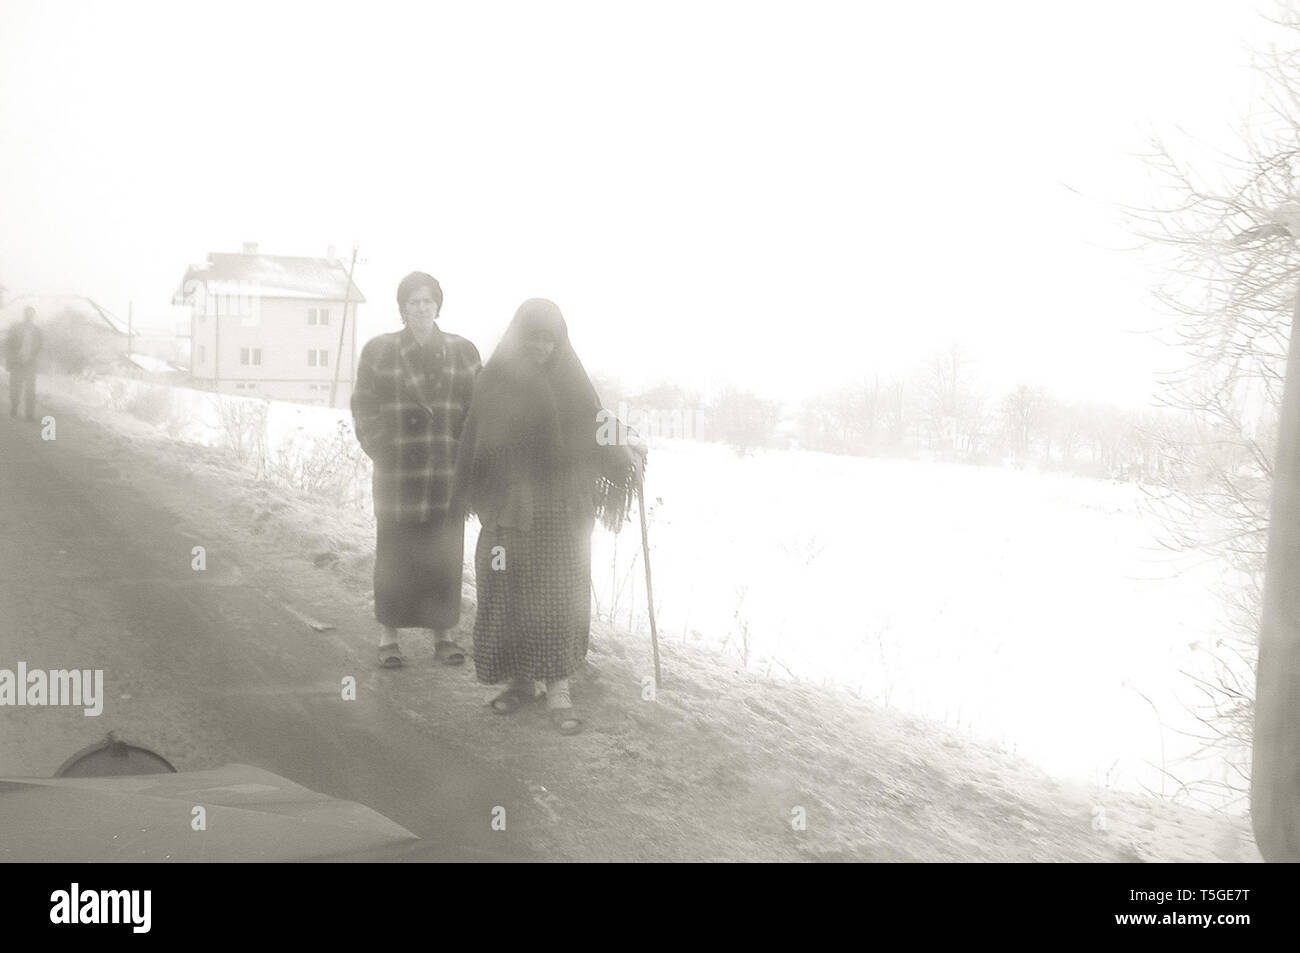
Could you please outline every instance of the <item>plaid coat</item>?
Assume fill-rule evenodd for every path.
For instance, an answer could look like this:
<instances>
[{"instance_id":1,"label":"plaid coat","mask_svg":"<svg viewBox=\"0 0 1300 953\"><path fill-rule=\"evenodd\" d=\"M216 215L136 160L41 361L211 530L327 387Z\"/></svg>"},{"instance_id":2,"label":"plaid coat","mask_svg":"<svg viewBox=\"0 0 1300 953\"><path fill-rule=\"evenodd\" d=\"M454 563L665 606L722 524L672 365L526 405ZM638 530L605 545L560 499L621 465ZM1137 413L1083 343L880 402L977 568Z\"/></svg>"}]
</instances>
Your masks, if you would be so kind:
<instances>
[{"instance_id":1,"label":"plaid coat","mask_svg":"<svg viewBox=\"0 0 1300 953\"><path fill-rule=\"evenodd\" d=\"M379 336L365 344L359 359L351 405L354 429L361 447L374 462L373 481L374 510L378 520L419 523L439 518L447 511L451 495L457 447L481 362L477 348L469 341L436 328L427 348L422 348L408 329Z\"/></svg>"}]
</instances>

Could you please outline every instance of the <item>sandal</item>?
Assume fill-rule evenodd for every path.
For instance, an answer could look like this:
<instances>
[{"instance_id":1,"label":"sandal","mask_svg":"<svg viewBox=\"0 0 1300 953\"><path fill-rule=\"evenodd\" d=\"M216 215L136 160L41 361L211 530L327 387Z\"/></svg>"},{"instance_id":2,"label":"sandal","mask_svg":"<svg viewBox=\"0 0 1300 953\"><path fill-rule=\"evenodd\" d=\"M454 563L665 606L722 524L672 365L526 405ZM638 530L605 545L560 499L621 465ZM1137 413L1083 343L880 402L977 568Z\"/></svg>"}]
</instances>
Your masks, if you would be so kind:
<instances>
[{"instance_id":1,"label":"sandal","mask_svg":"<svg viewBox=\"0 0 1300 953\"><path fill-rule=\"evenodd\" d=\"M574 735L582 731L583 721L575 714L573 708L568 708L554 708L550 710L550 717L553 724L562 735Z\"/></svg>"},{"instance_id":2,"label":"sandal","mask_svg":"<svg viewBox=\"0 0 1300 953\"><path fill-rule=\"evenodd\" d=\"M403 662L397 643L393 642L379 647L377 651L379 666L386 668L394 668L401 667Z\"/></svg>"},{"instance_id":3,"label":"sandal","mask_svg":"<svg viewBox=\"0 0 1300 953\"><path fill-rule=\"evenodd\" d=\"M435 658L450 666L457 666L463 664L465 660L465 652L452 640L442 640L435 643Z\"/></svg>"},{"instance_id":4,"label":"sandal","mask_svg":"<svg viewBox=\"0 0 1300 953\"><path fill-rule=\"evenodd\" d=\"M490 700L490 706L495 713L505 715L514 713L522 706L523 700L518 692L513 688L508 688Z\"/></svg>"}]
</instances>

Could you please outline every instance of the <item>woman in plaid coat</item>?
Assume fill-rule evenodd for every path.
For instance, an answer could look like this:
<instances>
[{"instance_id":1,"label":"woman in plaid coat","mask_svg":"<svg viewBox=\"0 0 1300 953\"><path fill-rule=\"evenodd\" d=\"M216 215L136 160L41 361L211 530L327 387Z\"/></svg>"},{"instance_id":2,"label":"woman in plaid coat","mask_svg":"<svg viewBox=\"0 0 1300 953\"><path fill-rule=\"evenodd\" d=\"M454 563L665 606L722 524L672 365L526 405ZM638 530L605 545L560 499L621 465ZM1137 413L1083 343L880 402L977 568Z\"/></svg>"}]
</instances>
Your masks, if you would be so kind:
<instances>
[{"instance_id":1,"label":"woman in plaid coat","mask_svg":"<svg viewBox=\"0 0 1300 953\"><path fill-rule=\"evenodd\" d=\"M379 663L389 667L401 665L397 628L423 627L434 631L436 657L448 664L462 664L465 654L447 634L459 621L463 562L463 517L448 517L457 448L481 362L477 349L468 340L441 330L436 323L444 297L437 280L418 271L402 280L396 295L405 329L370 339L360 354L351 406L357 440L373 462L373 494L377 531L374 583L375 614L381 626Z\"/></svg>"},{"instance_id":2,"label":"woman in plaid coat","mask_svg":"<svg viewBox=\"0 0 1300 953\"><path fill-rule=\"evenodd\" d=\"M597 518L616 531L627 512L644 457L644 444L629 445L624 428L610 428L595 391L569 341L566 324L557 306L543 299L529 299L520 308L477 382L457 461L454 508L476 512L482 525L475 556L477 606L474 633L474 660L478 681L492 685L492 709L507 714L534 695L535 683L544 683L552 720L562 733L571 734L582 728L571 703L569 678L586 656L590 623L590 537Z\"/></svg>"}]
</instances>

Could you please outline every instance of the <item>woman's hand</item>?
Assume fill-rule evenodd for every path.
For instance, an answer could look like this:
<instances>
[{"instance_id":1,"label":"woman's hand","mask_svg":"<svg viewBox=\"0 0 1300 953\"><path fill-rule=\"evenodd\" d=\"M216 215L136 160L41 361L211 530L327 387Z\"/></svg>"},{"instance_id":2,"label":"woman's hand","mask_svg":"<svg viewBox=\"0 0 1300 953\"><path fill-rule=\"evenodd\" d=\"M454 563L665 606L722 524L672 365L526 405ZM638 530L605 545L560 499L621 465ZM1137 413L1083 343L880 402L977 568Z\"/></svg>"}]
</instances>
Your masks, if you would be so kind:
<instances>
[{"instance_id":1,"label":"woman's hand","mask_svg":"<svg viewBox=\"0 0 1300 953\"><path fill-rule=\"evenodd\" d=\"M626 445L643 459L648 455L648 445L642 437L635 431L629 428L626 433Z\"/></svg>"}]
</instances>

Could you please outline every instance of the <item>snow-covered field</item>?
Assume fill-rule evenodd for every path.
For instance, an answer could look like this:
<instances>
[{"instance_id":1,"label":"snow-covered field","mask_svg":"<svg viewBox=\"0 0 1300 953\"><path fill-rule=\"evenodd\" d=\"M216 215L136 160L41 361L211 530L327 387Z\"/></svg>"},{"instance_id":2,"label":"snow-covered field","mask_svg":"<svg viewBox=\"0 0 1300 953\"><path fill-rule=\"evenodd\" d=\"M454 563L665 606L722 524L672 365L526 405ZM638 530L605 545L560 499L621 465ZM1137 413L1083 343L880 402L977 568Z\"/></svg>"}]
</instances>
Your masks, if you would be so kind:
<instances>
[{"instance_id":1,"label":"snow-covered field","mask_svg":"<svg viewBox=\"0 0 1300 953\"><path fill-rule=\"evenodd\" d=\"M1209 674L1220 611L1213 592L1228 580L1219 566L1177 557L1157 544L1160 527L1140 506L1142 491L1136 486L1054 474L955 465L861 459L804 452L766 452L742 459L723 446L668 441L653 449L646 487L651 503L652 565L660 638L718 641L755 671L845 685L866 698L944 722L1021 754L1054 774L1108 786L1173 795L1182 783L1222 780L1227 767L1217 759L1190 759L1200 744L1186 735L1200 727L1187 708L1200 697L1187 673ZM597 539L596 595L606 612L622 579L642 583L640 563L629 575L636 533ZM619 616L634 599L633 626L644 616L644 589L619 595ZM618 570L609 569L617 546Z\"/></svg>"},{"instance_id":2,"label":"snow-covered field","mask_svg":"<svg viewBox=\"0 0 1300 953\"><path fill-rule=\"evenodd\" d=\"M1054 774L1110 787L1175 795L1179 784L1221 779L1227 767L1217 759L1194 759L1196 723L1186 709L1198 697L1188 673L1208 674L1220 611L1213 590L1228 581L1221 566L1178 559L1157 545L1158 525L1141 510L1137 486L1015 470L852 458L793 451L761 452L743 459L724 446L664 439L653 443L646 486L660 640L713 644L755 674L845 686L869 700L941 721L1024 756ZM594 541L593 590L599 614L649 638L636 517L618 538L598 530ZM348 413L271 401L267 447L326 440ZM214 396L176 389L168 428L177 438L213 445L223 442ZM109 382L59 384L90 401L108 398ZM148 385L125 381L115 386L132 391Z\"/></svg>"}]
</instances>

